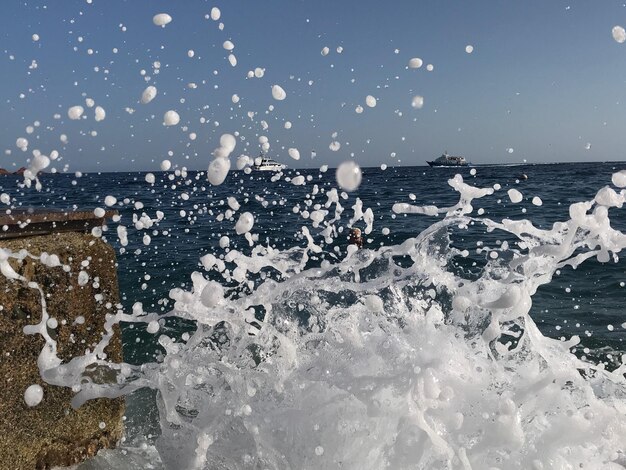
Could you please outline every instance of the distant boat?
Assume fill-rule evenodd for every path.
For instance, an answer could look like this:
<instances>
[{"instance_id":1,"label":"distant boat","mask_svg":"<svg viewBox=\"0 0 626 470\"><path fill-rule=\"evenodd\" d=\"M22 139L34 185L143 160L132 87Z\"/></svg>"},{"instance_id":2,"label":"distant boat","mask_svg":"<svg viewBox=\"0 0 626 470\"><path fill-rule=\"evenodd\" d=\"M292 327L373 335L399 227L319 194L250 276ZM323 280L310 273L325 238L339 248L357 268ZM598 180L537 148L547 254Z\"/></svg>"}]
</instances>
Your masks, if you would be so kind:
<instances>
[{"instance_id":1,"label":"distant boat","mask_svg":"<svg viewBox=\"0 0 626 470\"><path fill-rule=\"evenodd\" d=\"M260 156L255 159L254 164L252 168L257 171L272 171L276 172L281 171L286 168L286 165L278 163L272 159L261 154Z\"/></svg>"},{"instance_id":2,"label":"distant boat","mask_svg":"<svg viewBox=\"0 0 626 470\"><path fill-rule=\"evenodd\" d=\"M440 157L433 161L426 161L432 167L462 167L470 165L464 157L460 156L454 156L450 155L445 151Z\"/></svg>"}]
</instances>

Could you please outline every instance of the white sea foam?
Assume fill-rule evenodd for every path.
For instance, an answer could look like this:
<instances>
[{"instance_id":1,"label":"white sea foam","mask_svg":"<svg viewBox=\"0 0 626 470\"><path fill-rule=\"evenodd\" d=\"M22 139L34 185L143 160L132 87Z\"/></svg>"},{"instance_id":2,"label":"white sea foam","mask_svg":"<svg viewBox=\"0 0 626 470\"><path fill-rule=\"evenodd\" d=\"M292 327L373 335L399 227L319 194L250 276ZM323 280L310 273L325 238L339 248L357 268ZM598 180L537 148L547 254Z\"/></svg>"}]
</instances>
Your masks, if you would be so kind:
<instances>
[{"instance_id":1,"label":"white sea foam","mask_svg":"<svg viewBox=\"0 0 626 470\"><path fill-rule=\"evenodd\" d=\"M205 268L226 274L242 283L268 266L286 275L281 281L267 279L245 297L232 295L219 283L193 272L191 290L173 289L169 296L176 302L172 314L197 321L198 327L185 343L174 343L165 335L159 340L166 352L163 361L134 371L119 393L147 385L160 390L161 434L155 448L167 468L189 467L198 461L219 463L234 469L243 452L264 468L284 468L285 461L298 468L315 458L315 467L330 468L338 461L349 462L347 468L532 468L548 460L566 469L573 460L594 469L619 459L626 423L622 417L624 377L578 359L569 351L579 340L558 341L542 336L529 315L532 294L565 264L584 261L575 255L583 243L611 253L626 248L626 239L592 214L593 202L572 206L573 218L548 230L536 230L529 221L469 219L472 200L492 194L493 188L474 188L455 176L449 183L460 195L454 210L443 208L447 216L404 244L351 254L337 265L301 270L310 253L320 252L306 226L301 230L308 247L288 254L257 246L249 256L232 249L222 261L211 254L201 260ZM477 280L460 277L445 268L451 259L462 254L449 246L446 233L473 223L517 237L527 247L524 251L509 248L510 264L503 264L497 255ZM115 387L84 383L74 402L104 393L115 394ZM151 332L156 326L156 316L119 315L117 320L147 322ZM244 213L237 222L239 235L250 232L253 217L243 223ZM52 368L44 375L51 380L68 380L72 375L60 375ZM263 304L262 321L254 318L250 309ZM400 266L392 261L401 255L411 261ZM310 217L318 225L325 219L323 212ZM566 235L577 231L584 238L575 240ZM516 327L515 342L511 342L512 324Z\"/></svg>"},{"instance_id":2,"label":"white sea foam","mask_svg":"<svg viewBox=\"0 0 626 470\"><path fill-rule=\"evenodd\" d=\"M72 120L76 120L80 119L84 112L84 108L80 105L76 105L69 108L67 113L69 118Z\"/></svg>"},{"instance_id":3,"label":"white sea foam","mask_svg":"<svg viewBox=\"0 0 626 470\"><path fill-rule=\"evenodd\" d=\"M157 88L154 86L148 86L143 92L141 98L141 102L142 104L146 104L150 102L156 97L157 93Z\"/></svg>"},{"instance_id":4,"label":"white sea foam","mask_svg":"<svg viewBox=\"0 0 626 470\"><path fill-rule=\"evenodd\" d=\"M513 188L512 188L507 191L510 200L514 203L518 203L522 201L523 197L522 193L517 190Z\"/></svg>"},{"instance_id":5,"label":"white sea foam","mask_svg":"<svg viewBox=\"0 0 626 470\"><path fill-rule=\"evenodd\" d=\"M28 387L24 393L24 400L27 406L32 407L39 405L43 398L44 393L42 387L37 384L33 384Z\"/></svg>"},{"instance_id":6,"label":"white sea foam","mask_svg":"<svg viewBox=\"0 0 626 470\"><path fill-rule=\"evenodd\" d=\"M221 185L225 180L227 176L230 169L231 163L229 158L225 157L216 157L209 165L207 172L207 178L209 182L213 185Z\"/></svg>"},{"instance_id":7,"label":"white sea foam","mask_svg":"<svg viewBox=\"0 0 626 470\"><path fill-rule=\"evenodd\" d=\"M277 85L273 85L272 88L272 95L275 100L283 101L286 97L286 93L284 89L281 86Z\"/></svg>"},{"instance_id":8,"label":"white sea foam","mask_svg":"<svg viewBox=\"0 0 626 470\"><path fill-rule=\"evenodd\" d=\"M117 385L80 381L80 371L95 360L110 337L112 324L121 321L147 323L149 332L160 332L158 317L138 309L135 314L114 314L106 321L103 340L93 351L63 367L45 347L39 365L47 382L68 385L80 383L74 405L100 395L113 396L146 386L160 390L161 434L154 449L166 468L188 468L200 461L236 469L243 453L263 468L301 468L314 460L317 468L332 468L340 460L350 468L541 468L540 463L549 461L563 469L578 461L588 468L617 468L626 428L623 416L625 383L621 369L614 372L576 358L570 351L579 339L560 341L543 337L529 315L532 296L559 268L584 262L578 251L587 246L590 254L617 253L626 247L626 236L610 228L606 214L593 205L619 202L603 188L594 201L571 205L571 219L557 224L550 230L538 230L527 220L470 219L472 200L492 194L494 189L469 186L458 175L448 182L459 194L459 202L451 208L436 208L445 218L398 246L386 246L375 251L350 249L347 257L335 265L304 269L310 255L321 251L306 227L300 230L308 246L282 252L258 245L249 256L233 249L222 259L207 254L201 260L204 267L244 285L267 267L283 274L280 280L267 278L248 294L238 295L199 273L192 273L192 286L187 292L177 287L169 293L175 308L169 314L196 321L197 329L182 342L174 342L164 333L159 340L165 351L163 361L139 368L127 364L116 367ZM493 256L480 277L471 279L447 270L449 261L464 254L449 246L448 232L467 229L472 225L516 237L526 248L501 248L504 256ZM0 250L0 268L7 277L20 280L6 260L25 255ZM249 235L255 218L244 212L237 223L237 233ZM54 344L43 326L35 325L26 332L41 334L50 345ZM327 215L321 211L310 217L319 226ZM261 304L264 312L257 319L251 313ZM328 192L330 204L338 202L337 193ZM398 265L393 261L400 256L411 261ZM355 217L366 212L357 204Z\"/></svg>"},{"instance_id":9,"label":"white sea foam","mask_svg":"<svg viewBox=\"0 0 626 470\"><path fill-rule=\"evenodd\" d=\"M176 125L180 122L180 118L179 114L175 111L173 110L169 110L164 114L163 121L165 126L172 126Z\"/></svg>"},{"instance_id":10,"label":"white sea foam","mask_svg":"<svg viewBox=\"0 0 626 470\"><path fill-rule=\"evenodd\" d=\"M236 224L235 229L237 234L240 235L249 232L252 228L254 224L254 219L253 215L249 212L243 212L240 216Z\"/></svg>"},{"instance_id":11,"label":"white sea foam","mask_svg":"<svg viewBox=\"0 0 626 470\"><path fill-rule=\"evenodd\" d=\"M423 96L419 95L415 95L412 99L412 100L411 104L413 108L420 109L422 108L424 104L424 100Z\"/></svg>"},{"instance_id":12,"label":"white sea foam","mask_svg":"<svg viewBox=\"0 0 626 470\"><path fill-rule=\"evenodd\" d=\"M172 17L169 14L165 13L160 13L153 16L153 23L158 26L164 27L172 21Z\"/></svg>"},{"instance_id":13,"label":"white sea foam","mask_svg":"<svg viewBox=\"0 0 626 470\"><path fill-rule=\"evenodd\" d=\"M621 26L614 26L612 29L612 36L615 41L619 43L624 43L626 40L626 30Z\"/></svg>"},{"instance_id":14,"label":"white sea foam","mask_svg":"<svg viewBox=\"0 0 626 470\"><path fill-rule=\"evenodd\" d=\"M409 68L416 69L421 68L423 64L423 63L422 59L418 58L413 58L409 60L408 64Z\"/></svg>"},{"instance_id":15,"label":"white sea foam","mask_svg":"<svg viewBox=\"0 0 626 470\"><path fill-rule=\"evenodd\" d=\"M16 140L16 147L21 150L24 151L25 151L28 149L28 145L29 143L27 139L22 137L21 137L17 139Z\"/></svg>"},{"instance_id":16,"label":"white sea foam","mask_svg":"<svg viewBox=\"0 0 626 470\"><path fill-rule=\"evenodd\" d=\"M97 106L95 109L95 121L99 122L104 120L106 116L106 111L101 106Z\"/></svg>"},{"instance_id":17,"label":"white sea foam","mask_svg":"<svg viewBox=\"0 0 626 470\"><path fill-rule=\"evenodd\" d=\"M359 186L362 179L362 175L361 170L357 163L353 161L348 161L340 164L336 172L336 178L338 186L347 191L355 191Z\"/></svg>"},{"instance_id":18,"label":"white sea foam","mask_svg":"<svg viewBox=\"0 0 626 470\"><path fill-rule=\"evenodd\" d=\"M97 458L112 459L108 468L243 468L462 469L624 468L624 449L626 397L625 364L612 373L603 365L577 359L571 351L580 340L576 337L561 341L543 337L529 314L533 294L565 266L576 267L590 257L606 263L626 249L626 235L610 227L609 209L619 216L626 194L609 186L599 189L593 200L570 205L568 219L540 229L527 220L489 220L473 209L474 200L492 195L501 186L474 187L457 175L447 182L458 194L458 203L448 207L397 202L392 209L398 219L418 214L441 217L427 229L395 246L345 247L345 226L365 225L364 234L375 233L378 214L344 192L358 190L363 176L357 162L343 162L336 171L337 188L319 188L311 175L275 175L271 180L309 186L289 189L308 193L304 201L294 206L299 246L279 249L253 232L256 212L237 213L251 203L269 204L263 197L254 201L243 191L223 196L220 220L235 220L236 238L219 234L219 248L203 255L186 288L174 287L169 294L171 310L162 315L145 312L140 304L129 313L114 309L103 318L101 341L67 362L56 356L58 321L48 315L42 290L12 268L28 257L54 269L66 269L57 255L0 250L0 272L12 282L40 292L41 313L33 316L23 332L40 335L45 343L37 362L44 382L74 389L74 407L96 397L117 397L145 387L158 391L159 435L153 446L105 452ZM105 348L119 322L143 325L163 349L154 362L138 366L105 361ZM449 267L469 253L451 246L450 234L478 230L516 240L485 249L485 266L470 276ZM142 201L122 200L138 212L115 229L122 247L155 244L162 212L154 219L142 212ZM206 174L211 185L224 183L239 135L223 134ZM35 152L24 175L27 186L51 163L47 156ZM34 384L24 391L25 404L34 407L43 402L43 387ZM176 339L166 320L174 318L188 322L190 331ZM170 173L172 190L188 178L183 166ZM116 378L111 384L92 380L94 366ZM613 187L626 188L626 170L612 174ZM93 279L83 270L69 274L85 287ZM322 242L343 241L345 249L329 253ZM177 125L181 118L171 110L163 118L165 125ZM140 101L148 104L156 95L156 87L147 87ZM202 215L192 206L179 209L180 218ZM522 193L512 187L507 194L513 203L523 202ZM186 184L178 194L183 202L196 196ZM79 106L68 109L70 119L81 119L84 109ZM623 27L615 27L612 36L619 43L626 41ZM164 27L172 18L164 13L154 17L154 23ZM285 99L285 91L275 84L271 93L276 100ZM243 154L236 161L240 170L252 161ZM157 191L155 174L148 173L144 179ZM218 21L222 13L213 6L209 18ZM266 134L258 140L264 151L270 147ZM422 67L422 59L410 59L409 68ZM117 204L116 197L104 197L107 208ZM11 205L13 197L3 192L0 201ZM248 77L262 77L265 69L257 68ZM168 172L172 162L164 159L159 168ZM292 159L301 156L295 147L287 149ZM341 150L335 133L330 150ZM15 144L25 151L29 142L23 138ZM375 107L376 99L369 95L365 105ZM541 198L533 197L532 204L541 206ZM235 47L227 40L225 50Z\"/></svg>"},{"instance_id":19,"label":"white sea foam","mask_svg":"<svg viewBox=\"0 0 626 470\"><path fill-rule=\"evenodd\" d=\"M288 151L289 156L293 159L295 160L299 160L300 158L300 153L298 149L296 148L289 148Z\"/></svg>"}]
</instances>

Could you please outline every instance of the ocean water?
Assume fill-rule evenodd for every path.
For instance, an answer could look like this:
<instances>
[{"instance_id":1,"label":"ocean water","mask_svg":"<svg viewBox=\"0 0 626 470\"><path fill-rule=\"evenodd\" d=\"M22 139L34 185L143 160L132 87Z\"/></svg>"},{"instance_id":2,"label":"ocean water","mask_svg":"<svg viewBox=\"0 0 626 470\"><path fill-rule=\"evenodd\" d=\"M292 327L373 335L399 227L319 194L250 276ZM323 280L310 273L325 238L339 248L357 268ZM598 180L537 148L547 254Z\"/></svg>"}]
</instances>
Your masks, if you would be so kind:
<instances>
[{"instance_id":1,"label":"ocean water","mask_svg":"<svg viewBox=\"0 0 626 470\"><path fill-rule=\"evenodd\" d=\"M75 403L96 396L127 395L127 437L119 449L104 452L79 468L349 468L624 468L626 385L623 368L626 331L626 262L619 254L625 242L624 192L612 185L612 175L626 168L626 162L535 165L485 166L458 169L418 167L364 168L362 185L354 193L336 193L335 170L288 170L279 178L267 173L232 171L221 186L209 185L204 172L180 170L155 173L155 183L147 183L145 172L42 176L43 190L17 189L18 177L0 177L0 191L14 194L18 205L66 209L104 207L104 197L115 196L121 220L110 223L101 235L117 250L123 310L114 321L122 323L125 364L111 366L118 374L118 384L82 386ZM352 225L367 231L365 249L356 252L348 246L347 233ZM451 208L434 216L402 212L397 203ZM253 214L252 238L236 234L236 222L244 211ZM72 387L69 370L46 371L48 381ZM597 192L608 186L614 188L615 203ZM373 223L353 219L370 207ZM513 188L524 196L515 204L508 193ZM305 176L305 185L291 184L297 175ZM120 236L119 225L127 228L127 237Z\"/></svg>"}]
</instances>

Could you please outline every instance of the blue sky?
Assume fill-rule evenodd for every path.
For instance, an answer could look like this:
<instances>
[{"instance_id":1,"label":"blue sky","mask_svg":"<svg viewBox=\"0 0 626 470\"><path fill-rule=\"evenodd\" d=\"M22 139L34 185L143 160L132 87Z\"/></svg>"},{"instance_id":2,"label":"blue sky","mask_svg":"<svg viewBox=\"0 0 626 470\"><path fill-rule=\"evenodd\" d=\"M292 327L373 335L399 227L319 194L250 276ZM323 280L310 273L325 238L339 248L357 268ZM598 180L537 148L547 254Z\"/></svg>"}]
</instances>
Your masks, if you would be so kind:
<instances>
[{"instance_id":1,"label":"blue sky","mask_svg":"<svg viewBox=\"0 0 626 470\"><path fill-rule=\"evenodd\" d=\"M205 169L222 133L240 133L235 154L259 155L258 136L268 136L271 156L294 167L313 167L354 158L363 166L394 165L422 165L445 150L479 163L625 160L623 135L626 129L626 43L618 44L610 35L614 25L626 25L626 9L621 2L555 1L375 1L235 0L221 1L105 0L3 2L4 27L0 33L0 146L2 167L21 167L35 148L46 154L56 149L62 157L53 165L73 171L157 170L164 157L192 169ZM106 120L96 123L84 100L89 97L106 110ZM172 108L182 116L179 126L163 127L163 114ZM84 105L87 119L69 121L66 110L72 105ZM158 96L146 106L138 102L147 85L157 86ZM152 24L153 14L168 13L174 20L163 29ZM232 68L222 44L231 39L238 64ZM271 85L280 84L288 94L284 102L272 99ZM220 8L224 28L206 17L214 6ZM298 147L303 158L296 163L286 154L289 147ZM266 69L263 78L247 79L247 72L257 67ZM424 60L422 69L407 69L407 63L414 56ZM27 153L14 146L18 136L30 140ZM424 96L424 108L414 109L410 102L415 95ZM378 98L375 109L364 105L367 94ZM328 148L334 140L342 145L336 153ZM325 45L331 49L327 57L319 53ZM354 112L358 104L366 109L361 115ZM465 53L466 44L475 47L472 54ZM232 104L232 94L240 96L240 103ZM285 120L292 123L292 129L284 129ZM153 62L162 64L156 75Z\"/></svg>"}]
</instances>

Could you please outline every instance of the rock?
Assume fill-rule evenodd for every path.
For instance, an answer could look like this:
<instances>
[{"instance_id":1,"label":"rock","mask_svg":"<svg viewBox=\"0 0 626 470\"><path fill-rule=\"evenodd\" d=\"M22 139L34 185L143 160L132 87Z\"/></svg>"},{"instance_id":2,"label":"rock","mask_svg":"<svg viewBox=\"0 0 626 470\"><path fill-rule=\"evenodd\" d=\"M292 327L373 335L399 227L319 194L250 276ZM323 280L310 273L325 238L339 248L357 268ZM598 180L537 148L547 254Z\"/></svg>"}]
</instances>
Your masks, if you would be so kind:
<instances>
[{"instance_id":1,"label":"rock","mask_svg":"<svg viewBox=\"0 0 626 470\"><path fill-rule=\"evenodd\" d=\"M40 377L36 359L45 341L38 335L25 335L22 330L26 325L38 323L41 315L40 299L37 290L29 287L20 281L10 281L0 274L0 387L2 394L0 401L0 467L15 469L44 469L53 467L74 465L95 454L101 449L114 447L123 434L122 417L125 409L123 398L90 400L76 411L69 404L74 393L68 388L47 385ZM51 330L56 336L59 357L66 361L96 344L102 335L105 313L116 313L119 302L115 252L111 247L101 240L85 233L59 233L48 235L9 240L0 240L0 247L15 252L23 248L35 256L45 252L58 255L62 263L71 265L71 270L68 274L60 267L51 268L31 259L11 261L12 267L20 274L40 285L46 296L48 313L58 321L57 330ZM24 401L24 392L31 384L39 384L44 390L42 402L31 408ZM110 361L122 361L122 345L118 329L115 336L105 351ZM78 275L81 270L87 272L90 281L79 287ZM84 323L80 324L74 321L79 316L84 317ZM95 294L102 294L102 301L96 301ZM83 260L89 260L89 266L80 266ZM101 422L105 423L104 429L99 428Z\"/></svg>"}]
</instances>

